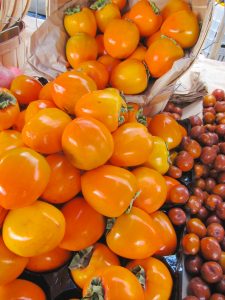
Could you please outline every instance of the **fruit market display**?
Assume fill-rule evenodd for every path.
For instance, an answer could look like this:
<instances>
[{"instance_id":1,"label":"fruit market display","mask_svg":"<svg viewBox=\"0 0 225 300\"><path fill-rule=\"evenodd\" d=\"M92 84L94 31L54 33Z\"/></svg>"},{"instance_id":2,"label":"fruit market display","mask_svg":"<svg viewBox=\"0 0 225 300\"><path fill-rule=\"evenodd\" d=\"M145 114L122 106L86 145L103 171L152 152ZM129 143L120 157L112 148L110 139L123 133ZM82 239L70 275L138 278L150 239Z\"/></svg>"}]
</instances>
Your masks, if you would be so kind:
<instances>
[{"instance_id":1,"label":"fruit market display","mask_svg":"<svg viewBox=\"0 0 225 300\"><path fill-rule=\"evenodd\" d=\"M143 115L143 107L136 103L127 102L124 96L140 94L147 88L149 77L158 78L167 72L176 60L184 56L184 51L196 43L199 33L199 26L196 17L187 3L180 0L169 1L161 13L153 2L141 0L124 13L125 0L104 1L98 0L89 8L74 7L68 10L64 18L64 26L69 36L66 46L66 53L71 69L44 85L34 78L16 71L7 78L0 88L0 300L22 299L41 300L85 299L96 300L170 300L181 299L178 280L181 274L178 267L184 258L184 270L189 276L188 295L185 300L203 299L224 300L225 240L224 231L225 153L224 149L225 123L225 99L223 90L217 90L203 98L203 119L197 116L182 121L182 109L169 101L164 111L151 117Z\"/></svg>"}]
</instances>

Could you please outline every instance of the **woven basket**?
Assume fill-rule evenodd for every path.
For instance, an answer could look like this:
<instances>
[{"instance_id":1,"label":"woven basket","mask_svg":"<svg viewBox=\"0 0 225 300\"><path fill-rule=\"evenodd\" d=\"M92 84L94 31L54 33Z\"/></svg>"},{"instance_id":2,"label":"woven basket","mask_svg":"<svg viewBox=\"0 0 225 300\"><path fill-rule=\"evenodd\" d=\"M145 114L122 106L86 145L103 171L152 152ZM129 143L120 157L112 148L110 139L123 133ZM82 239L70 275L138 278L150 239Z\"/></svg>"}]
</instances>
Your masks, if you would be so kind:
<instances>
[{"instance_id":1,"label":"woven basket","mask_svg":"<svg viewBox=\"0 0 225 300\"><path fill-rule=\"evenodd\" d=\"M10 27L14 25L23 18L26 14L29 8L31 0L1 0L0 3L0 31L5 30Z\"/></svg>"},{"instance_id":2,"label":"woven basket","mask_svg":"<svg viewBox=\"0 0 225 300\"><path fill-rule=\"evenodd\" d=\"M25 25L23 21L20 21L14 26L0 33L0 65L7 66L5 67L13 66L17 67L22 68L26 60L26 55L25 34Z\"/></svg>"}]
</instances>

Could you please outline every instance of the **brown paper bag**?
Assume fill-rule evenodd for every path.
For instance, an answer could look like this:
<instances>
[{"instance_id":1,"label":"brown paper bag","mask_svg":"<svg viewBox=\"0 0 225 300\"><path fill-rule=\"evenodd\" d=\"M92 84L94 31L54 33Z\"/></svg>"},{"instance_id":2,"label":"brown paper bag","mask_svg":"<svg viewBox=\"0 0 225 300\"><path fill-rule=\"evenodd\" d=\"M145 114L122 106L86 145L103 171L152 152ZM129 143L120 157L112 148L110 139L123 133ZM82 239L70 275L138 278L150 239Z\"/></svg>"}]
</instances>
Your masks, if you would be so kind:
<instances>
[{"instance_id":1,"label":"brown paper bag","mask_svg":"<svg viewBox=\"0 0 225 300\"><path fill-rule=\"evenodd\" d=\"M32 36L31 39L28 61L29 66L32 70L33 74L43 76L49 80L54 79L59 74L66 71L68 64L65 55L65 45L68 37L64 29L63 22L64 10L75 5L86 6L90 4L90 1L86 0L73 0L68 2L52 14ZM175 80L185 72L193 62L197 56L202 46L208 31L212 14L213 1L208 2L207 0L192 0L191 3L193 11L197 14L202 25L201 33L198 41L194 48L183 58L175 62L171 70L163 76L155 81L151 79L147 89L144 94L133 96L126 96L126 100L138 103L144 106L145 113L149 115L155 114L163 109L173 91ZM161 8L167 3L167 0L159 0L155 3ZM138 0L129 0L127 5L131 6Z\"/></svg>"}]
</instances>

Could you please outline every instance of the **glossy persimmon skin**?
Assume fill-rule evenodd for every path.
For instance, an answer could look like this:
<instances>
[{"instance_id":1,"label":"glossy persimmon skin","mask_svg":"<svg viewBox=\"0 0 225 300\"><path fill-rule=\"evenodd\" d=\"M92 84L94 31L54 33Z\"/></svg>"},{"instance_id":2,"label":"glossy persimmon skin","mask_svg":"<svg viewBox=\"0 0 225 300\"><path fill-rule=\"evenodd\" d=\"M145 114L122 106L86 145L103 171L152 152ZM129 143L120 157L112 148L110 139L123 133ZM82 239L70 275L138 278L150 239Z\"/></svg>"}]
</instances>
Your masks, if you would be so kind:
<instances>
[{"instance_id":1,"label":"glossy persimmon skin","mask_svg":"<svg viewBox=\"0 0 225 300\"><path fill-rule=\"evenodd\" d=\"M102 8L95 10L95 16L97 24L99 30L104 33L106 29L110 22L116 19L120 19L121 17L120 9L119 8L116 4L112 3L105 4L107 5L102 6Z\"/></svg>"},{"instance_id":2,"label":"glossy persimmon skin","mask_svg":"<svg viewBox=\"0 0 225 300\"><path fill-rule=\"evenodd\" d=\"M141 260L135 260L128 263L127 268L132 271L135 267L140 266L144 269L146 276L146 289L144 290L145 298L143 299L148 300L156 299L161 300L169 300L171 295L173 285L173 281L170 272L164 263L157 259L153 257L149 257L149 258Z\"/></svg>"},{"instance_id":3,"label":"glossy persimmon skin","mask_svg":"<svg viewBox=\"0 0 225 300\"><path fill-rule=\"evenodd\" d=\"M24 270L28 262L28 258L22 257L17 255L9 250L6 246L1 236L0 237L0 286L3 285L7 284L11 282L17 278Z\"/></svg>"},{"instance_id":4,"label":"glossy persimmon skin","mask_svg":"<svg viewBox=\"0 0 225 300\"><path fill-rule=\"evenodd\" d=\"M21 133L20 132L15 130L10 129L8 130L4 130L0 132L0 155L7 151L12 149L17 148L24 146L22 139Z\"/></svg>"},{"instance_id":5,"label":"glossy persimmon skin","mask_svg":"<svg viewBox=\"0 0 225 300\"><path fill-rule=\"evenodd\" d=\"M111 164L118 166L126 167L131 166L136 166L146 162L151 151L152 147L152 139L145 126L137 122L129 122L131 123L126 123L119 127L113 134L114 146L114 150L113 154L110 159Z\"/></svg>"},{"instance_id":6,"label":"glossy persimmon skin","mask_svg":"<svg viewBox=\"0 0 225 300\"><path fill-rule=\"evenodd\" d=\"M95 37L97 29L97 26L95 17L93 12L89 8L85 7L79 11L72 14L66 14L64 18L64 25L67 32L70 36L74 36L75 34L80 32L88 34L93 37Z\"/></svg>"},{"instance_id":7,"label":"glossy persimmon skin","mask_svg":"<svg viewBox=\"0 0 225 300\"><path fill-rule=\"evenodd\" d=\"M119 126L120 122L119 118L122 113L122 109L126 110L127 106L124 100L121 96L118 90L113 88L108 88L103 90L94 91L83 96L77 101L75 108L75 115L78 117L91 117L103 123L110 131L110 132L114 132Z\"/></svg>"},{"instance_id":8,"label":"glossy persimmon skin","mask_svg":"<svg viewBox=\"0 0 225 300\"><path fill-rule=\"evenodd\" d=\"M168 17L174 13L182 10L186 10L190 11L191 10L190 6L186 1L180 0L171 0L169 1L168 1L161 11L161 13L164 21L167 17Z\"/></svg>"},{"instance_id":9,"label":"glossy persimmon skin","mask_svg":"<svg viewBox=\"0 0 225 300\"><path fill-rule=\"evenodd\" d=\"M16 254L25 257L33 257L50 251L57 247L63 239L65 231L65 220L61 211L51 204L41 201L36 201L35 203L19 209L12 210L8 213L4 222L2 231L3 239L7 248Z\"/></svg>"},{"instance_id":10,"label":"glossy persimmon skin","mask_svg":"<svg viewBox=\"0 0 225 300\"><path fill-rule=\"evenodd\" d=\"M70 251L57 247L52 250L43 254L33 257L29 258L29 260L26 266L26 269L33 272L46 272L54 270L62 266L69 261L69 260L72 256L72 254Z\"/></svg>"},{"instance_id":11,"label":"glossy persimmon skin","mask_svg":"<svg viewBox=\"0 0 225 300\"><path fill-rule=\"evenodd\" d=\"M104 89L108 85L109 77L109 73L105 65L98 61L94 60L89 60L84 62L83 62L77 66L76 70L79 71L83 72L95 81L96 84L98 89L100 90Z\"/></svg>"},{"instance_id":12,"label":"glossy persimmon skin","mask_svg":"<svg viewBox=\"0 0 225 300\"><path fill-rule=\"evenodd\" d=\"M45 300L47 299L45 294L43 290L37 285L30 281L25 280L21 279L17 279L6 285L0 286L0 299L3 300L25 299L34 300Z\"/></svg>"},{"instance_id":13,"label":"glossy persimmon skin","mask_svg":"<svg viewBox=\"0 0 225 300\"><path fill-rule=\"evenodd\" d=\"M83 95L93 91L97 90L97 86L93 79L92 79L84 73L73 70L74 71L69 71L62 74L57 77L53 82L52 90L52 94L53 100L57 107L66 112L73 115L74 114L74 110L76 103Z\"/></svg>"},{"instance_id":14,"label":"glossy persimmon skin","mask_svg":"<svg viewBox=\"0 0 225 300\"><path fill-rule=\"evenodd\" d=\"M8 89L0 87L0 131L8 129L13 126L20 112L20 110L18 102L16 98ZM7 103L5 102L10 101Z\"/></svg>"},{"instance_id":15,"label":"glossy persimmon skin","mask_svg":"<svg viewBox=\"0 0 225 300\"><path fill-rule=\"evenodd\" d=\"M164 22L160 30L161 30L162 34L174 39L181 47L185 49L188 48L193 47L196 43L198 39L200 31L200 29L196 15L191 11L185 10L181 10L169 16Z\"/></svg>"},{"instance_id":16,"label":"glossy persimmon skin","mask_svg":"<svg viewBox=\"0 0 225 300\"><path fill-rule=\"evenodd\" d=\"M146 258L152 255L160 249L162 245L162 242L158 233L158 231L152 218L144 211L137 207L133 207L130 213L124 214L116 219L114 224L109 232L106 237L106 241L109 248L115 253L123 257L131 259L135 259Z\"/></svg>"},{"instance_id":17,"label":"glossy persimmon skin","mask_svg":"<svg viewBox=\"0 0 225 300\"><path fill-rule=\"evenodd\" d=\"M14 209L26 206L35 202L38 198L43 192L46 187L49 180L50 174L50 168L46 160L43 156L31 149L23 147L17 148L7 151L0 156L0 184L1 188L0 197L0 204L3 208L8 209Z\"/></svg>"},{"instance_id":18,"label":"glossy persimmon skin","mask_svg":"<svg viewBox=\"0 0 225 300\"><path fill-rule=\"evenodd\" d=\"M104 298L106 300L124 299L129 300L144 300L144 293L142 287L137 279L134 274L133 274L128 270L122 267L118 266L110 266L110 267L103 269L97 273L97 277L101 280L104 291L105 291ZM90 278L85 284L83 291L83 295L84 297L88 295L88 289L93 278L94 277L90 277Z\"/></svg>"},{"instance_id":19,"label":"glossy persimmon skin","mask_svg":"<svg viewBox=\"0 0 225 300\"><path fill-rule=\"evenodd\" d=\"M152 42L147 51L145 57L145 61L149 69L151 76L155 78L158 78L162 76L172 68L174 62L184 56L184 52L180 45L176 43L170 39L166 37L162 37L158 39L157 39L153 42Z\"/></svg>"},{"instance_id":20,"label":"glossy persimmon skin","mask_svg":"<svg viewBox=\"0 0 225 300\"><path fill-rule=\"evenodd\" d=\"M158 172L156 170L145 167L138 167L132 171L136 178L138 183L138 190L140 191L140 195L137 196L137 198L134 203L134 206L142 209L148 213L152 213L159 209L165 202L166 200L167 193L167 189L165 180L162 175Z\"/></svg>"},{"instance_id":21,"label":"glossy persimmon skin","mask_svg":"<svg viewBox=\"0 0 225 300\"><path fill-rule=\"evenodd\" d=\"M59 152L62 150L61 140L63 132L66 127L71 121L70 116L61 110L57 108L46 108L42 109L31 118L24 126L22 130L22 137L24 144L38 152L45 154L51 154Z\"/></svg>"},{"instance_id":22,"label":"glossy persimmon skin","mask_svg":"<svg viewBox=\"0 0 225 300\"><path fill-rule=\"evenodd\" d=\"M81 178L80 171L72 165L62 153L55 153L57 154L47 155L46 159L51 169L51 173L49 181L41 197L43 199L53 204L64 203L68 201L74 197L80 192L81 188Z\"/></svg>"},{"instance_id":23,"label":"glossy persimmon skin","mask_svg":"<svg viewBox=\"0 0 225 300\"><path fill-rule=\"evenodd\" d=\"M164 114L160 114L156 115L152 118L148 127L149 131L152 135L155 135L161 137L167 144L169 150L174 148L178 146L180 143L182 139L182 134L178 123L171 117Z\"/></svg>"},{"instance_id":24,"label":"glossy persimmon skin","mask_svg":"<svg viewBox=\"0 0 225 300\"><path fill-rule=\"evenodd\" d=\"M174 254L175 251L177 246L177 238L176 233L172 224L170 220L166 214L161 211L157 211L153 213L152 212L151 216L156 223L157 225L158 230L159 228L161 238L163 242L163 245L157 253L157 255L163 256L170 255Z\"/></svg>"},{"instance_id":25,"label":"glossy persimmon skin","mask_svg":"<svg viewBox=\"0 0 225 300\"><path fill-rule=\"evenodd\" d=\"M105 48L108 54L113 57L115 58L124 59L131 55L137 47L139 42L140 35L137 26L133 23L127 20L123 20L117 19L110 22L110 23L107 27L104 34L104 42Z\"/></svg>"},{"instance_id":26,"label":"glossy persimmon skin","mask_svg":"<svg viewBox=\"0 0 225 300\"><path fill-rule=\"evenodd\" d=\"M112 136L110 132L104 124L90 117L80 117L73 120L65 129L63 133L62 140L62 146L64 153L67 157L70 162L77 168L83 170L90 170L98 167L104 164L108 161L111 156L113 152L114 145Z\"/></svg>"},{"instance_id":27,"label":"glossy persimmon skin","mask_svg":"<svg viewBox=\"0 0 225 300\"><path fill-rule=\"evenodd\" d=\"M103 55L98 58L98 61L105 65L105 66L109 73L110 76L112 72L112 71L114 68L115 67L120 63L120 60L111 56L107 54L105 55Z\"/></svg>"},{"instance_id":28,"label":"glossy persimmon skin","mask_svg":"<svg viewBox=\"0 0 225 300\"><path fill-rule=\"evenodd\" d=\"M34 101L33 101L27 106L25 114L25 123L26 123L33 118L32 117L42 109L49 108L56 108L56 106L54 102L49 100L36 100Z\"/></svg>"},{"instance_id":29,"label":"glossy persimmon skin","mask_svg":"<svg viewBox=\"0 0 225 300\"><path fill-rule=\"evenodd\" d=\"M147 51L147 48L145 46L141 45L139 46L138 46L134 52L127 58L132 59L136 59L142 62L143 60L144 62L145 55Z\"/></svg>"},{"instance_id":30,"label":"glossy persimmon skin","mask_svg":"<svg viewBox=\"0 0 225 300\"><path fill-rule=\"evenodd\" d=\"M65 218L66 224L66 228L64 237L61 243L60 242L60 247L67 250L75 251L79 251L88 247L92 245L97 242L104 232L105 228L105 220L103 216L97 212L81 197L78 197L65 204L61 210ZM73 229L76 228L76 230Z\"/></svg>"},{"instance_id":31,"label":"glossy persimmon skin","mask_svg":"<svg viewBox=\"0 0 225 300\"><path fill-rule=\"evenodd\" d=\"M150 36L159 30L162 23L162 17L160 13L160 11L157 7L146 0L140 0L132 6L131 10L129 11L128 18L132 20L137 26L139 30L142 37L146 37Z\"/></svg>"},{"instance_id":32,"label":"glossy persimmon skin","mask_svg":"<svg viewBox=\"0 0 225 300\"><path fill-rule=\"evenodd\" d=\"M97 211L103 215L109 217L117 217L123 214L126 210L130 204L135 195L138 190L137 185L137 181L134 175L129 171L125 169L109 165L105 165L95 169L87 172L83 175L81 179L82 191L84 197L89 204Z\"/></svg>"},{"instance_id":33,"label":"glossy persimmon skin","mask_svg":"<svg viewBox=\"0 0 225 300\"><path fill-rule=\"evenodd\" d=\"M110 79L110 83L112 87L116 88L125 94L132 95L139 94L143 92L147 88L148 82L148 76L146 71L146 67L144 65L140 60L133 58L128 59L123 61L116 66L113 70Z\"/></svg>"},{"instance_id":34,"label":"glossy persimmon skin","mask_svg":"<svg viewBox=\"0 0 225 300\"><path fill-rule=\"evenodd\" d=\"M41 88L40 93L39 91L39 96L37 100L39 99L40 100L44 100L53 101L52 94L52 81L49 82Z\"/></svg>"},{"instance_id":35,"label":"glossy persimmon skin","mask_svg":"<svg viewBox=\"0 0 225 300\"><path fill-rule=\"evenodd\" d=\"M84 287L87 280L95 274L95 272L101 269L112 265L116 265L119 266L120 262L118 258L106 245L99 243L98 243L93 246L93 252L90 259L89 263L87 266L83 268L71 267L70 268L71 275L74 281L80 288Z\"/></svg>"},{"instance_id":36,"label":"glossy persimmon skin","mask_svg":"<svg viewBox=\"0 0 225 300\"><path fill-rule=\"evenodd\" d=\"M102 34L98 34L95 39L96 39L97 44L98 48L98 57L103 55L107 55L107 53L104 46L104 35Z\"/></svg>"},{"instance_id":37,"label":"glossy persimmon skin","mask_svg":"<svg viewBox=\"0 0 225 300\"><path fill-rule=\"evenodd\" d=\"M31 76L23 75L18 75L12 82L10 88L11 92L15 95L19 104L24 104L26 105L35 100L38 100L39 94L42 88L42 87L41 83L32 77Z\"/></svg>"},{"instance_id":38,"label":"glossy persimmon skin","mask_svg":"<svg viewBox=\"0 0 225 300\"><path fill-rule=\"evenodd\" d=\"M98 50L97 42L96 42L95 38L85 33L76 33L76 34L68 39L66 46L66 55L67 59L70 64L74 69L81 63L87 60L94 60L97 58Z\"/></svg>"}]
</instances>

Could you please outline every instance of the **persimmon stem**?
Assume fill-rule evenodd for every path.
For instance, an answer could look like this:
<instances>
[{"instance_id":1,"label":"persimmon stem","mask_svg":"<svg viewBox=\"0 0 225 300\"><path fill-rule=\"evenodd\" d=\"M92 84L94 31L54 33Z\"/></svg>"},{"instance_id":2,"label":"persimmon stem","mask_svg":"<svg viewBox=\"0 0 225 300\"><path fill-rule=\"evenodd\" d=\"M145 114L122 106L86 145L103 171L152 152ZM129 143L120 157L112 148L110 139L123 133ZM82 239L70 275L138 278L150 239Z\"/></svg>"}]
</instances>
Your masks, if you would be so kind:
<instances>
[{"instance_id":1,"label":"persimmon stem","mask_svg":"<svg viewBox=\"0 0 225 300\"><path fill-rule=\"evenodd\" d=\"M116 220L116 218L108 218L106 224L106 234L111 230Z\"/></svg>"},{"instance_id":2,"label":"persimmon stem","mask_svg":"<svg viewBox=\"0 0 225 300\"><path fill-rule=\"evenodd\" d=\"M70 271L71 270L78 269L82 269L88 266L89 263L93 253L94 247L92 246L90 247L89 247L76 253L73 258L69 266Z\"/></svg>"},{"instance_id":3,"label":"persimmon stem","mask_svg":"<svg viewBox=\"0 0 225 300\"><path fill-rule=\"evenodd\" d=\"M87 291L87 295L80 300L82 300L86 299L93 300L104 300L104 291L101 280L99 277L96 277L95 279L94 277L90 284Z\"/></svg>"},{"instance_id":4,"label":"persimmon stem","mask_svg":"<svg viewBox=\"0 0 225 300\"><path fill-rule=\"evenodd\" d=\"M99 10L103 8L108 4L112 2L109 0L97 0L97 1L93 3L90 7L92 10Z\"/></svg>"},{"instance_id":5,"label":"persimmon stem","mask_svg":"<svg viewBox=\"0 0 225 300\"><path fill-rule=\"evenodd\" d=\"M135 201L139 196L141 193L140 189L138 192L137 191L131 201L129 206L125 212L127 214L129 214L130 213L132 208Z\"/></svg>"},{"instance_id":6,"label":"persimmon stem","mask_svg":"<svg viewBox=\"0 0 225 300\"><path fill-rule=\"evenodd\" d=\"M142 286L144 290L145 288L146 290L146 273L143 267L139 265L138 265L134 267L131 271L136 277Z\"/></svg>"},{"instance_id":7,"label":"persimmon stem","mask_svg":"<svg viewBox=\"0 0 225 300\"><path fill-rule=\"evenodd\" d=\"M72 15L81 11L81 7L79 5L77 6L72 8L68 8L65 10L65 14L68 15Z\"/></svg>"},{"instance_id":8,"label":"persimmon stem","mask_svg":"<svg viewBox=\"0 0 225 300\"><path fill-rule=\"evenodd\" d=\"M160 10L155 3L156 2L154 2L150 0L147 2L149 2L152 8L152 9L156 15L159 15L160 14Z\"/></svg>"},{"instance_id":9,"label":"persimmon stem","mask_svg":"<svg viewBox=\"0 0 225 300\"><path fill-rule=\"evenodd\" d=\"M17 102L15 97L9 93L8 93L4 91L0 91L0 109L4 109L11 105L16 105L16 101Z\"/></svg>"}]
</instances>

